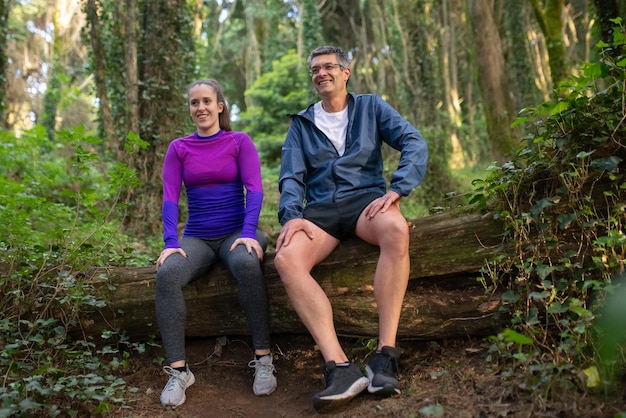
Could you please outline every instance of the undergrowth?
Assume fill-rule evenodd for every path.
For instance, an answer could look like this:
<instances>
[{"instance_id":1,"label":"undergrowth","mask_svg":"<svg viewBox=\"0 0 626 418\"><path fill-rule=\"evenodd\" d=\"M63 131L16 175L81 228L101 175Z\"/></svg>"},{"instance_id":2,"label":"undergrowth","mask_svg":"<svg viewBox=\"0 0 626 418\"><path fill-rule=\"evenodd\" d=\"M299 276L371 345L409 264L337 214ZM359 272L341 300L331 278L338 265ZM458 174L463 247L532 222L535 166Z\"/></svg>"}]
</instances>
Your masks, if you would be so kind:
<instances>
[{"instance_id":1,"label":"undergrowth","mask_svg":"<svg viewBox=\"0 0 626 418\"><path fill-rule=\"evenodd\" d=\"M555 399L572 391L595 393L611 396L624 373L624 350L626 339L622 321L626 316L624 284L626 205L626 88L625 28L617 18L613 45L597 44L602 53L599 62L583 64L579 73L561 86L559 96L537 107L524 110L514 124L525 124L528 134L524 145L511 162L489 167L487 179L474 181L475 191L471 201L493 211L505 223L504 244L484 269L482 278L492 291L501 290L501 314L511 321L504 331L491 337L490 361L499 362L506 366L505 375L523 378L523 388L544 399Z\"/></svg>"},{"instance_id":2,"label":"undergrowth","mask_svg":"<svg viewBox=\"0 0 626 418\"><path fill-rule=\"evenodd\" d=\"M80 336L80 320L83 314L105 306L106 300L95 286L99 283L106 285L106 278L97 267L112 264L126 264L132 258L142 258L132 250L130 240L121 233L124 205L118 200L122 189L137 185L135 173L120 164L104 165L96 152L99 142L80 127L57 133L57 142L50 142L43 127L38 127L18 137L8 132L0 132L0 193L3 197L0 207L0 345L3 349L0 355L0 417L19 416L82 416L102 413L125 406L125 395L130 389L119 375L128 366L131 353L144 351L145 344L130 343L123 332L107 331L98 341Z\"/></svg>"}]
</instances>

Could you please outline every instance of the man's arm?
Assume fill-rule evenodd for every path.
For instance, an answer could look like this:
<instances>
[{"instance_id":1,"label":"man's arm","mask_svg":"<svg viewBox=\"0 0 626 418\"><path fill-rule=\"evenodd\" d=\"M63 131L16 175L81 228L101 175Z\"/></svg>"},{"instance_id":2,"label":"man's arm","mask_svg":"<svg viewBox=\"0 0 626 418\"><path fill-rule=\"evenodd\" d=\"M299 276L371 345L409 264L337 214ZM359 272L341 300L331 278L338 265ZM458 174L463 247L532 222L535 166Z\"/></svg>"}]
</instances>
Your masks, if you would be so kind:
<instances>
[{"instance_id":1,"label":"man's arm","mask_svg":"<svg viewBox=\"0 0 626 418\"><path fill-rule=\"evenodd\" d=\"M395 149L400 151L400 160L397 169L392 175L389 189L403 196L408 196L411 190L420 184L426 172L428 156L428 147L426 142L419 131L403 117L390 105L377 95L377 112L378 124L383 140Z\"/></svg>"},{"instance_id":2,"label":"man's arm","mask_svg":"<svg viewBox=\"0 0 626 418\"><path fill-rule=\"evenodd\" d=\"M278 184L280 195L278 218L281 225L283 225L290 220L296 218L302 218L302 213L304 209L306 172L306 164L301 142L301 123L297 118L293 118L284 143L282 149L281 162L281 166Z\"/></svg>"}]
</instances>

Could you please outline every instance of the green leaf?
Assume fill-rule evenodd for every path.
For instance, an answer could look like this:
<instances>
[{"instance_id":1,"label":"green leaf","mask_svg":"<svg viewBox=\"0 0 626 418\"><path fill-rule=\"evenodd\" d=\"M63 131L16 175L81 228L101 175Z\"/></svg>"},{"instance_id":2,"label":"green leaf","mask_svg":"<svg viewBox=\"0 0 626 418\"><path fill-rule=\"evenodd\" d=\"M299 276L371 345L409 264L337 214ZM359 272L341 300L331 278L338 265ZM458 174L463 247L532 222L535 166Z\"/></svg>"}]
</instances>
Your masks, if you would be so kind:
<instances>
[{"instance_id":1,"label":"green leaf","mask_svg":"<svg viewBox=\"0 0 626 418\"><path fill-rule=\"evenodd\" d=\"M579 317L584 318L589 318L593 316L593 314L588 310L580 306L570 306L570 311L578 315Z\"/></svg>"},{"instance_id":2,"label":"green leaf","mask_svg":"<svg viewBox=\"0 0 626 418\"><path fill-rule=\"evenodd\" d=\"M537 266L537 272L540 278L544 279L551 274L550 273L554 270L553 266L546 265L542 263L538 263Z\"/></svg>"},{"instance_id":3,"label":"green leaf","mask_svg":"<svg viewBox=\"0 0 626 418\"><path fill-rule=\"evenodd\" d=\"M501 297L502 301L507 302L512 302L514 303L519 301L520 299L519 295L514 292L515 291L509 290L503 293Z\"/></svg>"},{"instance_id":4,"label":"green leaf","mask_svg":"<svg viewBox=\"0 0 626 418\"><path fill-rule=\"evenodd\" d=\"M591 155L596 151L594 150L595 151L590 151L588 152L582 151L577 154L576 157L580 159L583 159Z\"/></svg>"},{"instance_id":5,"label":"green leaf","mask_svg":"<svg viewBox=\"0 0 626 418\"><path fill-rule=\"evenodd\" d=\"M591 168L598 171L603 171L614 172L617 168L622 159L616 156L611 156L607 158L602 158L593 160L591 164Z\"/></svg>"},{"instance_id":6,"label":"green leaf","mask_svg":"<svg viewBox=\"0 0 626 418\"><path fill-rule=\"evenodd\" d=\"M596 387L599 385L601 380L597 369L596 366L591 366L586 369L584 369L584 373L587 378L586 386L591 388Z\"/></svg>"},{"instance_id":7,"label":"green leaf","mask_svg":"<svg viewBox=\"0 0 626 418\"><path fill-rule=\"evenodd\" d=\"M526 117L517 117L510 126L510 128L514 128L519 125L522 124L526 123L531 120L530 118Z\"/></svg>"},{"instance_id":8,"label":"green leaf","mask_svg":"<svg viewBox=\"0 0 626 418\"><path fill-rule=\"evenodd\" d=\"M521 345L529 345L533 343L533 339L508 328L503 331L504 340L507 342L512 342Z\"/></svg>"},{"instance_id":9,"label":"green leaf","mask_svg":"<svg viewBox=\"0 0 626 418\"><path fill-rule=\"evenodd\" d=\"M553 206L553 202L548 198L543 198L536 203L531 207L530 212L535 215L541 213L544 209L548 207Z\"/></svg>"},{"instance_id":10,"label":"green leaf","mask_svg":"<svg viewBox=\"0 0 626 418\"><path fill-rule=\"evenodd\" d=\"M559 223L559 227L562 231L563 230L567 229L576 218L576 215L572 213L573 214L560 214L556 217Z\"/></svg>"},{"instance_id":11,"label":"green leaf","mask_svg":"<svg viewBox=\"0 0 626 418\"><path fill-rule=\"evenodd\" d=\"M547 310L548 313L555 314L564 313L568 311L570 309L565 305L564 305L557 301L556 301L552 303L551 303Z\"/></svg>"},{"instance_id":12,"label":"green leaf","mask_svg":"<svg viewBox=\"0 0 626 418\"><path fill-rule=\"evenodd\" d=\"M587 76L591 78L600 78L602 75L602 65L599 63L588 63L583 65L584 73Z\"/></svg>"},{"instance_id":13,"label":"green leaf","mask_svg":"<svg viewBox=\"0 0 626 418\"><path fill-rule=\"evenodd\" d=\"M569 103L567 102L562 101L560 102L559 102L551 109L550 114L552 116L563 112L569 108Z\"/></svg>"},{"instance_id":14,"label":"green leaf","mask_svg":"<svg viewBox=\"0 0 626 418\"><path fill-rule=\"evenodd\" d=\"M110 403L106 402L100 402L100 403L94 411L95 414L101 414L114 411L113 410L113 406Z\"/></svg>"},{"instance_id":15,"label":"green leaf","mask_svg":"<svg viewBox=\"0 0 626 418\"><path fill-rule=\"evenodd\" d=\"M528 299L531 300L543 300L549 297L551 292L545 291L541 292L532 292L528 295Z\"/></svg>"}]
</instances>

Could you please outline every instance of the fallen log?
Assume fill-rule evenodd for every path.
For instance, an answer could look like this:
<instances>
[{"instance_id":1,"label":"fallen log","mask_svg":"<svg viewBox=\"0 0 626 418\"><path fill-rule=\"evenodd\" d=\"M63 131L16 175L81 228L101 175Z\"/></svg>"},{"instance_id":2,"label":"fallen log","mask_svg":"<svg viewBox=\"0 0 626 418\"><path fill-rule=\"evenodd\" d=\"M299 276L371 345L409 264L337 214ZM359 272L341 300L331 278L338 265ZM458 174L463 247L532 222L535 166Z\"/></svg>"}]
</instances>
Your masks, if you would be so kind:
<instances>
[{"instance_id":1,"label":"fallen log","mask_svg":"<svg viewBox=\"0 0 626 418\"><path fill-rule=\"evenodd\" d=\"M502 223L489 216L478 214L457 215L445 213L409 221L411 269L409 287L404 301L398 333L398 339L435 339L486 335L499 327L503 320L498 317L499 295L489 293L478 279L480 270L489 256L489 249L501 243ZM324 262L315 267L312 273L332 301L337 333L344 336L376 336L378 328L372 281L378 258L378 248L357 239L344 241ZM125 330L129 337L140 340L159 335L154 310L155 267L139 268L107 268L97 288L102 292L107 292L108 306L93 313L82 320L82 332L88 335L98 335L104 328ZM219 264L207 275L185 287L187 306L186 336L203 337L229 335L249 335L247 324L238 303L236 282L225 268ZM273 333L303 333L307 332L289 302L279 277L274 267L274 253L267 253L263 264L270 301L271 328Z\"/></svg>"}]
</instances>

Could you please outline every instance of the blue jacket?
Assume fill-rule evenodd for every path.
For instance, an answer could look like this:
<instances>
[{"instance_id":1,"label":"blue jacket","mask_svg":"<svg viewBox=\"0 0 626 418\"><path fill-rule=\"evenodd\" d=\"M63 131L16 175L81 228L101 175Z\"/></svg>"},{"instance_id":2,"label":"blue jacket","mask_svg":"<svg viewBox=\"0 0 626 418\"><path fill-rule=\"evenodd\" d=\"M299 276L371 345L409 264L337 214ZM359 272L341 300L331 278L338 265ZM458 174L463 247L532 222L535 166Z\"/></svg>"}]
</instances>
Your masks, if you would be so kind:
<instances>
[{"instance_id":1,"label":"blue jacket","mask_svg":"<svg viewBox=\"0 0 626 418\"><path fill-rule=\"evenodd\" d=\"M305 204L339 201L361 193L378 192L382 195L386 193L386 181L383 175L382 141L401 152L399 164L390 181L390 189L402 196L406 196L421 182L426 170L428 154L427 144L417 129L407 121L390 105L376 94L350 94L348 99L348 124L345 153L340 156L326 135L315 126L313 104L297 114L290 115L292 119L282 150L281 167L279 182L280 199L278 217L281 225L294 218L301 218Z\"/></svg>"}]
</instances>

